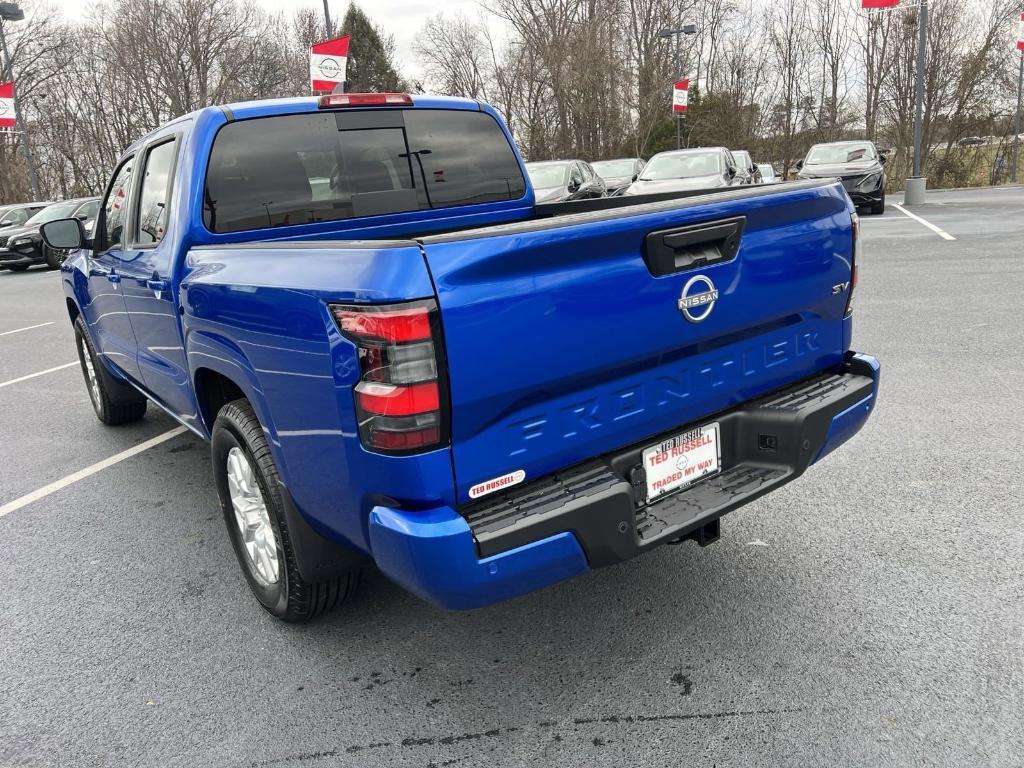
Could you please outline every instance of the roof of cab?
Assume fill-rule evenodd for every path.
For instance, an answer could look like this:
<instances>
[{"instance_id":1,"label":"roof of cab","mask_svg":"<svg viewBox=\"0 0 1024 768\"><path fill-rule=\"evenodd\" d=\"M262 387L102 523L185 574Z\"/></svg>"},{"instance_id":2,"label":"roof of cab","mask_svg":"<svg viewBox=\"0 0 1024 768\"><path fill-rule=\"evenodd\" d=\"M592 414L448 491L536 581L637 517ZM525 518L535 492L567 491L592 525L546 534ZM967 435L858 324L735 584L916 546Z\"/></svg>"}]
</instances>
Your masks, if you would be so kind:
<instances>
[{"instance_id":1,"label":"roof of cab","mask_svg":"<svg viewBox=\"0 0 1024 768\"><path fill-rule=\"evenodd\" d=\"M208 106L180 116L168 122L140 137L125 149L126 154L144 143L153 135L176 123L196 119L201 115L213 113L222 113L232 120L290 114L317 112L319 108L319 96L304 96L257 100L221 105ZM448 109L457 110L478 111L486 109L482 103L467 98L426 94L411 94L413 108ZM356 109L395 109L396 107L369 106Z\"/></svg>"},{"instance_id":2,"label":"roof of cab","mask_svg":"<svg viewBox=\"0 0 1024 768\"><path fill-rule=\"evenodd\" d=\"M240 119L318 111L318 96L271 99L243 102L211 108L223 110L230 113L234 119ZM459 97L441 96L426 94L411 94L413 108L423 108L469 110L477 111L481 109L480 103L474 100ZM392 109L396 107L358 107L362 109Z\"/></svg>"}]
</instances>

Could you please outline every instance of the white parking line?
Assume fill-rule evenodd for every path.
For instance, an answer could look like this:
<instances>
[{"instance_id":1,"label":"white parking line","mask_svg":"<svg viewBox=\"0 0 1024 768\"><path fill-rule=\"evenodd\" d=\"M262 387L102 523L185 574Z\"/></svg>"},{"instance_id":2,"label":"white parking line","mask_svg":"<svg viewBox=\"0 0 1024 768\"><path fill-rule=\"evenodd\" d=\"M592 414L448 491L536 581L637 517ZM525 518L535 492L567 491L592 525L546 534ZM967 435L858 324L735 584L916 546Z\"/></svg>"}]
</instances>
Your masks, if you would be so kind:
<instances>
[{"instance_id":1,"label":"white parking line","mask_svg":"<svg viewBox=\"0 0 1024 768\"><path fill-rule=\"evenodd\" d=\"M15 384L34 378L71 367L79 364L77 360L70 363L65 364L17 378L8 381L0 382L0 388L6 387Z\"/></svg>"},{"instance_id":2,"label":"white parking line","mask_svg":"<svg viewBox=\"0 0 1024 768\"><path fill-rule=\"evenodd\" d=\"M937 234L944 239L952 241L956 240L956 238L935 225L907 210L900 205L895 203L891 203L892 206L908 217L920 223Z\"/></svg>"},{"instance_id":3,"label":"white parking line","mask_svg":"<svg viewBox=\"0 0 1024 768\"><path fill-rule=\"evenodd\" d=\"M148 440L122 452L98 462L5 504L0 507L0 518L88 477L182 434L187 431L182 425Z\"/></svg>"},{"instance_id":4,"label":"white parking line","mask_svg":"<svg viewBox=\"0 0 1024 768\"><path fill-rule=\"evenodd\" d=\"M3 332L0 332L0 337L47 326L54 324L52 321Z\"/></svg>"}]
</instances>

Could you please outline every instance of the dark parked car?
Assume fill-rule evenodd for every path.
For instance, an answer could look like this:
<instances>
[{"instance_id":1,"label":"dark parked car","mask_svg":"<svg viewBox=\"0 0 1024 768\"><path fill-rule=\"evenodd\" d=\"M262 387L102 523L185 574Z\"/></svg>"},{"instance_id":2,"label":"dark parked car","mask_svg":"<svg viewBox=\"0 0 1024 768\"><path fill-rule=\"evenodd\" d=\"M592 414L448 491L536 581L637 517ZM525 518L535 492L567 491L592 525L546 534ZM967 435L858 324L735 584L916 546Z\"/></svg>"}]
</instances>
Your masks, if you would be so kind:
<instances>
[{"instance_id":1,"label":"dark parked car","mask_svg":"<svg viewBox=\"0 0 1024 768\"><path fill-rule=\"evenodd\" d=\"M0 231L0 268L5 268L15 271L24 271L34 264L46 263L51 269L56 269L63 263L66 253L49 248L43 243L39 230L40 226L49 221L67 218L74 218L80 220L87 235L91 234L98 211L99 198L82 198L63 201L49 205L25 221L23 225Z\"/></svg>"},{"instance_id":2,"label":"dark parked car","mask_svg":"<svg viewBox=\"0 0 1024 768\"><path fill-rule=\"evenodd\" d=\"M602 179L606 186L608 196L617 196L622 194L628 186L638 178L646 163L642 158L623 158L596 162L592 164L593 169Z\"/></svg>"},{"instance_id":3,"label":"dark parked car","mask_svg":"<svg viewBox=\"0 0 1024 768\"><path fill-rule=\"evenodd\" d=\"M872 214L884 213L886 176L884 170L885 158L871 141L845 141L812 146L804 160L797 162L798 179L838 177L855 205L859 207L869 207Z\"/></svg>"},{"instance_id":4,"label":"dark parked car","mask_svg":"<svg viewBox=\"0 0 1024 768\"><path fill-rule=\"evenodd\" d=\"M664 151L651 158L638 178L623 194L634 195L736 186L749 183L749 177L741 176L730 151L722 147Z\"/></svg>"},{"instance_id":5,"label":"dark parked car","mask_svg":"<svg viewBox=\"0 0 1024 768\"><path fill-rule=\"evenodd\" d=\"M7 229L11 227L23 225L29 218L52 203L46 202L41 202L39 203L15 204L0 206L0 230Z\"/></svg>"},{"instance_id":6,"label":"dark parked car","mask_svg":"<svg viewBox=\"0 0 1024 768\"><path fill-rule=\"evenodd\" d=\"M749 152L742 150L731 150L731 153L736 163L738 170L738 174L748 176L750 180L749 183L759 184L763 181L760 169L754 162Z\"/></svg>"},{"instance_id":7,"label":"dark parked car","mask_svg":"<svg viewBox=\"0 0 1024 768\"><path fill-rule=\"evenodd\" d=\"M525 166L535 191L536 203L555 202L605 197L607 190L602 179L587 162L579 160L566 160L526 163Z\"/></svg>"}]
</instances>

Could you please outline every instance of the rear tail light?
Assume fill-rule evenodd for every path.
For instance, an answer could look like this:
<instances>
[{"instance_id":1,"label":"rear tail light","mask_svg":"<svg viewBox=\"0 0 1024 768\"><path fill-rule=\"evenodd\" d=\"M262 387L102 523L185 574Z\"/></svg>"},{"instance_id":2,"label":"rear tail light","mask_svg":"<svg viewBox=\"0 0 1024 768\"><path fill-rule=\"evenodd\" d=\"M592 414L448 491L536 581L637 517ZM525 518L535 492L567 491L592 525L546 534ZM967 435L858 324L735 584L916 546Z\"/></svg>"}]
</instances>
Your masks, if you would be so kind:
<instances>
[{"instance_id":1,"label":"rear tail light","mask_svg":"<svg viewBox=\"0 0 1024 768\"><path fill-rule=\"evenodd\" d=\"M851 265L851 275L846 307L845 312L845 316L851 316L853 309L853 303L855 291L857 287L859 278L858 267L858 259L860 247L860 231L861 223L858 215L855 212L852 216L852 242Z\"/></svg>"},{"instance_id":2,"label":"rear tail light","mask_svg":"<svg viewBox=\"0 0 1024 768\"><path fill-rule=\"evenodd\" d=\"M447 390L438 358L439 332L437 307L433 299L394 305L331 305L330 310L341 332L357 345L361 381L353 388L361 441L368 450L384 453L408 453L428 450L448 443Z\"/></svg>"}]
</instances>

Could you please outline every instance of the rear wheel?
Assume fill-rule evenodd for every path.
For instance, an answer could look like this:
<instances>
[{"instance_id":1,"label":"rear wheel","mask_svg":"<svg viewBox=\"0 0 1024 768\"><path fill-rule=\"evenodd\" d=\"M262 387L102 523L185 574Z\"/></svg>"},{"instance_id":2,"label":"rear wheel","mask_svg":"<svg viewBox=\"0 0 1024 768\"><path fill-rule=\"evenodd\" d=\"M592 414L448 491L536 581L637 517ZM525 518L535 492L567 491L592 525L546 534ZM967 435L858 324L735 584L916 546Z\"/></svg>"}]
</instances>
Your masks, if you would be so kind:
<instances>
[{"instance_id":1,"label":"rear wheel","mask_svg":"<svg viewBox=\"0 0 1024 768\"><path fill-rule=\"evenodd\" d=\"M74 324L77 347L82 371L86 386L97 417L104 424L111 426L137 421L144 416L147 406L147 400L129 385L114 378L105 368L99 360L89 337L83 320L79 316Z\"/></svg>"},{"instance_id":2,"label":"rear wheel","mask_svg":"<svg viewBox=\"0 0 1024 768\"><path fill-rule=\"evenodd\" d=\"M871 213L875 215L879 215L884 213L885 207L885 193L883 189L881 198L879 202L872 205L870 209Z\"/></svg>"},{"instance_id":3,"label":"rear wheel","mask_svg":"<svg viewBox=\"0 0 1024 768\"><path fill-rule=\"evenodd\" d=\"M240 399L225 405L216 418L212 436L212 459L215 478L226 525L237 557L252 591L264 609L279 619L290 622L305 622L341 604L355 591L360 571L354 568L336 578L316 583L307 582L300 574L281 495L279 477L262 427L248 400Z\"/></svg>"}]
</instances>

